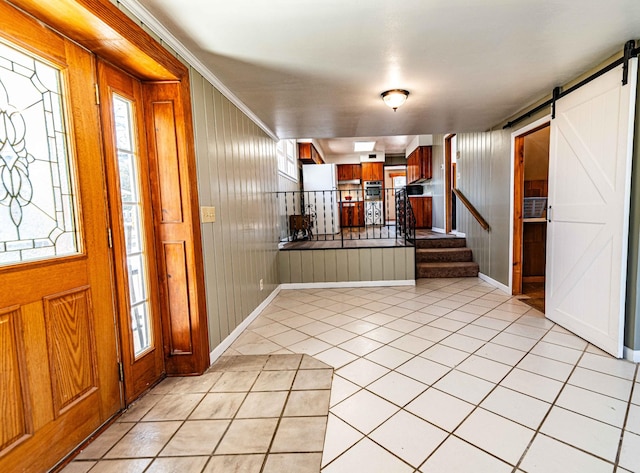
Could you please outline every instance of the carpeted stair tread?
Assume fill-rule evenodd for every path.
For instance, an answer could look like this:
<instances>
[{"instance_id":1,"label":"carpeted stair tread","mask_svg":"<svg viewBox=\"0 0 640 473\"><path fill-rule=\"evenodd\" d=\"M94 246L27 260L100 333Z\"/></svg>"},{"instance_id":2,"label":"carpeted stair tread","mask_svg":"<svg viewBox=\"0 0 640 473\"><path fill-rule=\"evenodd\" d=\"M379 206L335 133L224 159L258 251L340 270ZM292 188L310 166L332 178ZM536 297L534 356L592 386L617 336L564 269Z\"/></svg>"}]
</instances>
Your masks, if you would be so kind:
<instances>
[{"instance_id":1,"label":"carpeted stair tread","mask_svg":"<svg viewBox=\"0 0 640 473\"><path fill-rule=\"evenodd\" d=\"M416 261L419 262L431 263L442 262L468 262L472 261L472 249L466 248L420 248L416 249Z\"/></svg>"},{"instance_id":2,"label":"carpeted stair tread","mask_svg":"<svg viewBox=\"0 0 640 473\"><path fill-rule=\"evenodd\" d=\"M468 277L477 277L479 270L479 265L474 262L441 262L437 263L417 263L417 278L445 278Z\"/></svg>"},{"instance_id":3,"label":"carpeted stair tread","mask_svg":"<svg viewBox=\"0 0 640 473\"><path fill-rule=\"evenodd\" d=\"M466 247L466 238L450 237L440 238L416 239L415 242L416 248L461 248Z\"/></svg>"}]
</instances>

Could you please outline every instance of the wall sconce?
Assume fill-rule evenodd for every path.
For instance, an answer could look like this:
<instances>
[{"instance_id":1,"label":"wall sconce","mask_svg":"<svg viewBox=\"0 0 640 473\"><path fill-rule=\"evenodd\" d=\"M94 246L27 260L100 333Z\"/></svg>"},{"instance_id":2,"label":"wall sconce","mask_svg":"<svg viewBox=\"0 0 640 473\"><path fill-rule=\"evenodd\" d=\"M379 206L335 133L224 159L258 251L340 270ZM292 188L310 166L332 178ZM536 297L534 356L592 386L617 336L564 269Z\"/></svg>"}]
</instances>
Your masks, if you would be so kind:
<instances>
[{"instance_id":1,"label":"wall sconce","mask_svg":"<svg viewBox=\"0 0 640 473\"><path fill-rule=\"evenodd\" d=\"M404 104L409 94L408 90L400 89L391 89L393 90L388 90L381 93L381 97L386 105L393 109L395 113L396 110L397 112L397 108Z\"/></svg>"}]
</instances>

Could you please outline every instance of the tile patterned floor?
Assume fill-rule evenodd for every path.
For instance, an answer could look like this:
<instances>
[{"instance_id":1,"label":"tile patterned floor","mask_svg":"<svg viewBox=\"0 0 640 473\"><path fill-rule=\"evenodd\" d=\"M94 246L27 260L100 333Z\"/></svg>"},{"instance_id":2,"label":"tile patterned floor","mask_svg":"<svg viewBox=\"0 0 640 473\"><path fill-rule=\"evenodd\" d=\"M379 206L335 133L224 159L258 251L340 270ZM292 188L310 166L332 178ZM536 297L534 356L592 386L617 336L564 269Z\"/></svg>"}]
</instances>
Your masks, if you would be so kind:
<instances>
[{"instance_id":1,"label":"tile patterned floor","mask_svg":"<svg viewBox=\"0 0 640 473\"><path fill-rule=\"evenodd\" d=\"M166 379L134 405L102 434L85 448L63 471L67 473L143 473L189 473L194 472L217 473L319 473L328 415L333 368L306 355L285 354L280 355L224 356L201 377Z\"/></svg>"},{"instance_id":2,"label":"tile patterned floor","mask_svg":"<svg viewBox=\"0 0 640 473\"><path fill-rule=\"evenodd\" d=\"M615 359L544 318L541 313L476 278L418 280L416 287L283 290L230 348L226 354L305 353L335 367L322 465L322 473L368 473L547 472L640 472L640 378L635 364Z\"/></svg>"},{"instance_id":3,"label":"tile patterned floor","mask_svg":"<svg viewBox=\"0 0 640 473\"><path fill-rule=\"evenodd\" d=\"M294 467L283 466L277 456L265 471L300 473L322 469L322 473L499 473L640 472L640 378L635 364L615 359L544 318L542 314L476 278L418 280L416 287L283 290L224 355L308 354L334 368L323 451L313 450L314 457L288 458L299 463ZM167 380L153 390L68 466L65 473L114 471L177 472L248 471L256 455L264 459L264 438L274 431L273 418L253 418L257 415L275 415L284 400L275 391L245 409L233 387L238 383L246 389L258 376L228 380L229 373L210 372L202 377ZM232 412L236 412L237 427L226 433L214 457L209 455L226 428ZM210 423L208 437L184 427L194 420ZM237 456L239 447L262 452ZM296 408L304 409L307 403L302 394ZM296 412L291 413L322 417L319 412ZM231 460L246 462L245 466L225 464ZM304 427L321 429L321 421Z\"/></svg>"}]
</instances>

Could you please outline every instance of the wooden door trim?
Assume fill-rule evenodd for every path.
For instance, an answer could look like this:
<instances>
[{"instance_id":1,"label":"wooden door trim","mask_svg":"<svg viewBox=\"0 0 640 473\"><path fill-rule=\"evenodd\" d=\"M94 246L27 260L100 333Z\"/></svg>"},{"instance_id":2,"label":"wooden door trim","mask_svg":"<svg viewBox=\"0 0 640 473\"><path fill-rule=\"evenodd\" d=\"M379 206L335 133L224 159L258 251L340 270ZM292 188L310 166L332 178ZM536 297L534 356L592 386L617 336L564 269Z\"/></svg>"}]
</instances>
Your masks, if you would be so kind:
<instances>
[{"instance_id":1,"label":"wooden door trim","mask_svg":"<svg viewBox=\"0 0 640 473\"><path fill-rule=\"evenodd\" d=\"M448 234L452 232L452 221L453 217L452 212L452 207L453 203L452 199L451 170L452 159L451 152L451 140L457 134L450 134L445 137L445 152L444 175L445 211L445 233Z\"/></svg>"}]
</instances>

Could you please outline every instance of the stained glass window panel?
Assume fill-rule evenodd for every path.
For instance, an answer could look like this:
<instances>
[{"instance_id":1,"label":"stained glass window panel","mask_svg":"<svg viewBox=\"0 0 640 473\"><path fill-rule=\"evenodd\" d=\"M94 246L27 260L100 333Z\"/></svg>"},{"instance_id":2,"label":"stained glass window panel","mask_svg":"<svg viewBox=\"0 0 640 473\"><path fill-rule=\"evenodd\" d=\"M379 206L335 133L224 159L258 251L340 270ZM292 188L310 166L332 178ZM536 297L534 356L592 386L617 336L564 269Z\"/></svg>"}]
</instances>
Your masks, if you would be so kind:
<instances>
[{"instance_id":1,"label":"stained glass window panel","mask_svg":"<svg viewBox=\"0 0 640 473\"><path fill-rule=\"evenodd\" d=\"M80 252L71 164L67 144L68 136L64 112L62 79L59 70L40 60L0 42L0 265L4 265L73 254Z\"/></svg>"}]
</instances>

